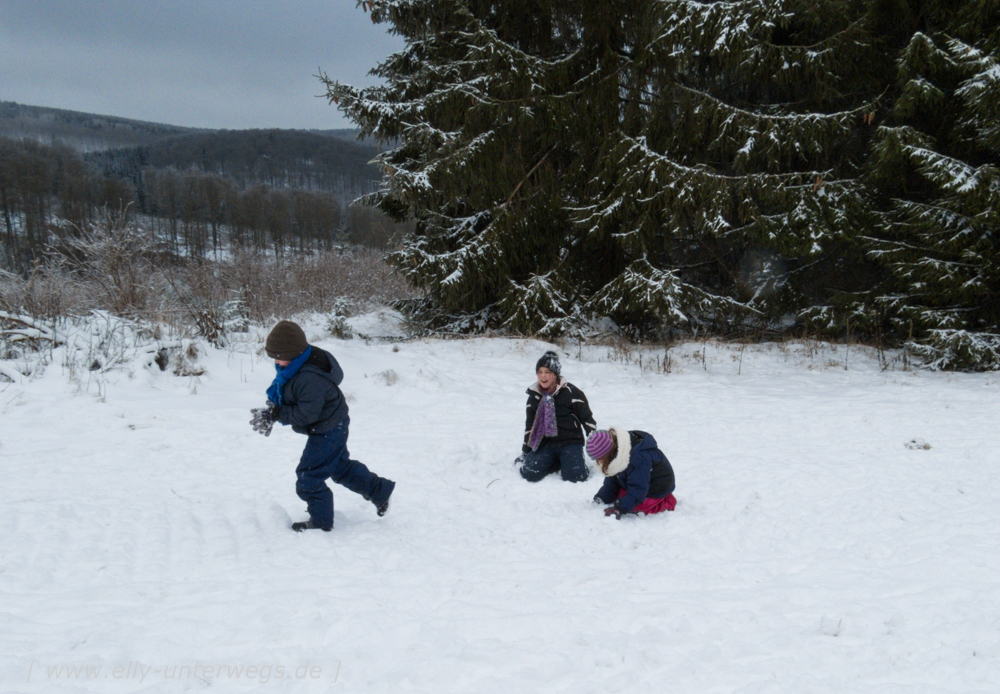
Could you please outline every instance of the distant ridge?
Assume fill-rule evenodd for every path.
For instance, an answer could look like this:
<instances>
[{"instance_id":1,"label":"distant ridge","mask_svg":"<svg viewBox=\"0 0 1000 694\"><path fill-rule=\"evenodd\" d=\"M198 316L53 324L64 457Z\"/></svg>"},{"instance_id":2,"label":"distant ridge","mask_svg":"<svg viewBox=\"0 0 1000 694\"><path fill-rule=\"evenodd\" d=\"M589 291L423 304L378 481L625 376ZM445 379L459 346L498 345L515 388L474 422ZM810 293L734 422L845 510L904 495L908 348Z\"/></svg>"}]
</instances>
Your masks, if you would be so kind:
<instances>
[{"instance_id":1,"label":"distant ridge","mask_svg":"<svg viewBox=\"0 0 1000 694\"><path fill-rule=\"evenodd\" d=\"M188 128L53 108L25 105L6 101L0 103L0 136L16 139L31 139L47 144L61 143L79 151L86 152L127 147L146 146L168 137L205 131L194 128Z\"/></svg>"},{"instance_id":2,"label":"distant ridge","mask_svg":"<svg viewBox=\"0 0 1000 694\"><path fill-rule=\"evenodd\" d=\"M216 133L237 133L246 131L186 127L47 107L27 105L0 100L0 136L16 139L31 139L47 144L60 143L82 152L91 152L111 149L149 146L177 136ZM352 129L288 129L283 132L301 132L344 140L368 149L373 145L357 141L357 131Z\"/></svg>"}]
</instances>

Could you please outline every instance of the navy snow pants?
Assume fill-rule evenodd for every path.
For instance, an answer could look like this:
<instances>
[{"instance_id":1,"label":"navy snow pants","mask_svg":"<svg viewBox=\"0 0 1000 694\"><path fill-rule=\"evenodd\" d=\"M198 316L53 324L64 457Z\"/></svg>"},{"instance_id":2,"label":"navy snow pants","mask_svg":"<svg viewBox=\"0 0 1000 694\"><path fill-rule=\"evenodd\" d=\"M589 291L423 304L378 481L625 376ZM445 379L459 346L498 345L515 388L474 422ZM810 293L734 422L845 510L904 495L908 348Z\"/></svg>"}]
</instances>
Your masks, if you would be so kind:
<instances>
[{"instance_id":1,"label":"navy snow pants","mask_svg":"<svg viewBox=\"0 0 1000 694\"><path fill-rule=\"evenodd\" d=\"M329 529L333 527L333 495L326 482L328 478L371 501L377 508L388 500L395 486L393 481L380 477L372 472L363 464L350 458L347 448L349 417L328 432L309 435L296 472L297 476L296 493L306 503L311 520L320 528Z\"/></svg>"},{"instance_id":2,"label":"navy snow pants","mask_svg":"<svg viewBox=\"0 0 1000 694\"><path fill-rule=\"evenodd\" d=\"M583 482L589 477L589 470L584 460L583 445L578 443L572 443L563 445L547 444L543 443L537 450L524 453L524 462L520 470L522 477L531 482L537 482L556 469L560 469L561 475L564 480L574 482Z\"/></svg>"}]
</instances>

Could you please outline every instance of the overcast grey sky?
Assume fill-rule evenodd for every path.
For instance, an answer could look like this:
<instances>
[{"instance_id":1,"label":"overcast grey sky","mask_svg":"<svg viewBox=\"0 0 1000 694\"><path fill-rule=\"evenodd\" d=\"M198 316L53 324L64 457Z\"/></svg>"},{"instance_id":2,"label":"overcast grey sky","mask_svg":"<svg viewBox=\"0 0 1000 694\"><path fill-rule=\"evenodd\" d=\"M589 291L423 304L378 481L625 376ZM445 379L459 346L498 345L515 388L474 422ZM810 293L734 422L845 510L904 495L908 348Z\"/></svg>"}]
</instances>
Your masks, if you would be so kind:
<instances>
[{"instance_id":1,"label":"overcast grey sky","mask_svg":"<svg viewBox=\"0 0 1000 694\"><path fill-rule=\"evenodd\" d=\"M321 68L332 78L358 86L373 84L367 72L388 55L403 48L402 40L390 35L351 0L0 0L0 100L183 126L211 128L345 128L354 126L320 96L324 88L314 76Z\"/></svg>"}]
</instances>

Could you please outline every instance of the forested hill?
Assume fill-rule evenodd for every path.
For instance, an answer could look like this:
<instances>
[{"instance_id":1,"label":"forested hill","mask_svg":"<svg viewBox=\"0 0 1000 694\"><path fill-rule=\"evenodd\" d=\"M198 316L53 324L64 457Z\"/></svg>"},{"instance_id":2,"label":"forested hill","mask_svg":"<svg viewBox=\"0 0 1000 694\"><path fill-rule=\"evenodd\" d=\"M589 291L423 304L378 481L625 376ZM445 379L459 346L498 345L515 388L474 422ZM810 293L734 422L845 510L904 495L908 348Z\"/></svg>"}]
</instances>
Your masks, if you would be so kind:
<instances>
[{"instance_id":1,"label":"forested hill","mask_svg":"<svg viewBox=\"0 0 1000 694\"><path fill-rule=\"evenodd\" d=\"M356 195L370 191L379 177L379 172L370 162L378 151L374 146L348 140L331 134L344 131L270 130L213 131L188 133L156 141L146 148L148 165L157 168L195 169L203 173L218 175L231 180L241 187L261 183L274 187L325 190Z\"/></svg>"},{"instance_id":2,"label":"forested hill","mask_svg":"<svg viewBox=\"0 0 1000 694\"><path fill-rule=\"evenodd\" d=\"M206 131L195 129L53 108L25 105L12 102L0 101L0 136L16 139L30 139L45 144L60 143L82 152L149 145L165 138Z\"/></svg>"},{"instance_id":3,"label":"forested hill","mask_svg":"<svg viewBox=\"0 0 1000 694\"><path fill-rule=\"evenodd\" d=\"M233 246L301 250L328 248L337 239L384 249L401 229L379 213L349 205L354 199L378 188L380 172L371 162L378 152L373 144L356 141L355 130L202 130L68 111L0 102L0 264L0 270L29 271L61 229L90 229L102 219L102 211L128 209L159 239L169 239L169 249L186 257L201 257Z\"/></svg>"},{"instance_id":4,"label":"forested hill","mask_svg":"<svg viewBox=\"0 0 1000 694\"><path fill-rule=\"evenodd\" d=\"M345 198L369 192L379 177L379 171L369 163L378 151L374 145L357 141L354 130L215 130L190 128L0 101L0 136L16 140L27 139L47 145L63 145L83 154L106 173L118 173L133 178L125 172L136 166L183 171L195 170L229 179L241 188L261 183L273 187L332 191Z\"/></svg>"}]
</instances>

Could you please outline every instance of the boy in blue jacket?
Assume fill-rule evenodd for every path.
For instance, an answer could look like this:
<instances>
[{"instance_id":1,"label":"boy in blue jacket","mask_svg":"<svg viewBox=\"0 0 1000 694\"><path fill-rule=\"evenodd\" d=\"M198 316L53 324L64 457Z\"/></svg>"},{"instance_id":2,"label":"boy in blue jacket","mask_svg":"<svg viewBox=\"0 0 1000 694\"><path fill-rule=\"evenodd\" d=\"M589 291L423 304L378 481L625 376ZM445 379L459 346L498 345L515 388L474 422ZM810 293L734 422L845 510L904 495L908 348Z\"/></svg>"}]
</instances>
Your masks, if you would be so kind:
<instances>
[{"instance_id":1,"label":"boy in blue jacket","mask_svg":"<svg viewBox=\"0 0 1000 694\"><path fill-rule=\"evenodd\" d=\"M293 523L292 529L299 532L309 529L331 530L333 526L333 496L325 480L330 478L374 503L379 517L386 514L395 483L373 473L363 464L350 458L347 447L349 421L347 404L339 387L344 375L340 365L330 353L318 347L309 345L301 327L292 321L279 321L268 335L265 345L266 354L275 361L276 377L267 391L268 406L252 410L251 426L258 432L268 437L275 421L291 426L294 431L308 436L296 473L296 493L307 504L310 520Z\"/></svg>"},{"instance_id":2,"label":"boy in blue jacket","mask_svg":"<svg viewBox=\"0 0 1000 694\"><path fill-rule=\"evenodd\" d=\"M674 473L671 465L650 434L640 431L627 431L622 428L613 427L606 430L599 430L592 433L588 439L586 448L589 455L606 477L603 485L594 498L594 502L609 505L605 510L605 516L613 516L619 520L623 514L634 513L652 514L675 509L676 500L672 493L675 489Z\"/></svg>"}]
</instances>

